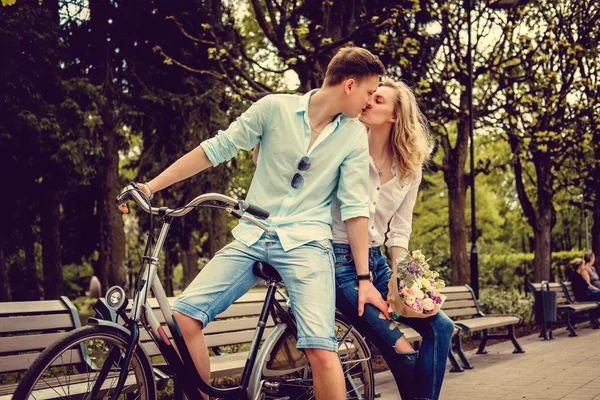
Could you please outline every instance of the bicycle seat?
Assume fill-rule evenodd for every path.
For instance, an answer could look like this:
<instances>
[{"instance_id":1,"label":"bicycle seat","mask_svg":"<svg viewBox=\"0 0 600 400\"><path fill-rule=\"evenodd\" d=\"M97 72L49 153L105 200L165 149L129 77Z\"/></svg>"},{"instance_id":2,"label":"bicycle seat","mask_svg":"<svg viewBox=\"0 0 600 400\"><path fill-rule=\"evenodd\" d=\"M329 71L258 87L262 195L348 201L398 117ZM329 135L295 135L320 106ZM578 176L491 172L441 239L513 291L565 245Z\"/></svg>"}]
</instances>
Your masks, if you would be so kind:
<instances>
[{"instance_id":1,"label":"bicycle seat","mask_svg":"<svg viewBox=\"0 0 600 400\"><path fill-rule=\"evenodd\" d=\"M281 277L275 268L269 264L265 262L255 262L253 266L253 273L254 275L263 279L266 281L272 281L282 283L283 281Z\"/></svg>"}]
</instances>

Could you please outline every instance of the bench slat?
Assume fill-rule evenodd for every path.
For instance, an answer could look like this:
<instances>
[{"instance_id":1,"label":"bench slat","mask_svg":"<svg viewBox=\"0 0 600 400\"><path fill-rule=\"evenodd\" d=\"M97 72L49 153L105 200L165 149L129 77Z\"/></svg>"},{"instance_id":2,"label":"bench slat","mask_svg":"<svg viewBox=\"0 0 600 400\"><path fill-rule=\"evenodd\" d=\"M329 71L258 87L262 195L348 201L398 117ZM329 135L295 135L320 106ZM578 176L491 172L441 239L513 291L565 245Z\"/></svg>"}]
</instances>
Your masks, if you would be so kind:
<instances>
[{"instance_id":1,"label":"bench slat","mask_svg":"<svg viewBox=\"0 0 600 400\"><path fill-rule=\"evenodd\" d=\"M59 300L46 300L44 301L34 301L12 302L6 302L0 303L0 317L15 315L30 315L45 314L64 313L68 311L65 305Z\"/></svg>"},{"instance_id":2,"label":"bench slat","mask_svg":"<svg viewBox=\"0 0 600 400\"><path fill-rule=\"evenodd\" d=\"M208 347L216 347L236 344L247 343L252 341L255 335L255 330L250 330L246 331L234 332L215 335L206 335L205 340ZM141 342L150 357L160 355L160 352L156 344L152 341ZM263 334L263 339L265 339L272 330L274 328L266 328Z\"/></svg>"},{"instance_id":3,"label":"bench slat","mask_svg":"<svg viewBox=\"0 0 600 400\"><path fill-rule=\"evenodd\" d=\"M486 317L481 317L457 321L456 324L464 329L468 331L474 331L517 324L522 320L515 316L484 316Z\"/></svg>"},{"instance_id":4,"label":"bench slat","mask_svg":"<svg viewBox=\"0 0 600 400\"><path fill-rule=\"evenodd\" d=\"M467 308L455 309L447 310L443 309L445 314L450 318L464 316L479 315L478 309L474 307L471 307Z\"/></svg>"},{"instance_id":5,"label":"bench slat","mask_svg":"<svg viewBox=\"0 0 600 400\"><path fill-rule=\"evenodd\" d=\"M39 399L60 399L64 397L62 394L55 389L51 388L41 388L35 391L31 394L32 398ZM90 386L89 382L85 381L80 383L73 384L69 386L69 395L75 398L79 398L83 394L88 393ZM122 392L124 394L132 392L136 387L135 383L136 381L134 374L130 374L126 380L124 388ZM102 386L98 394L101 397L106 396L107 392L110 388L115 386L114 380L106 380ZM12 395L2 396L1 395L0 400L9 400ZM60 385L64 385L63 381Z\"/></svg>"},{"instance_id":6,"label":"bench slat","mask_svg":"<svg viewBox=\"0 0 600 400\"><path fill-rule=\"evenodd\" d=\"M0 337L0 355L8 353L22 352L41 351L68 333L66 332L62 332L60 333L53 333L34 335L25 335L5 337Z\"/></svg>"},{"instance_id":7,"label":"bench slat","mask_svg":"<svg viewBox=\"0 0 600 400\"><path fill-rule=\"evenodd\" d=\"M29 353L10 356L0 357L0 373L19 371L26 370L35 360L40 353ZM66 365L83 362L79 351L75 350L68 350L60 359L55 360L54 366Z\"/></svg>"},{"instance_id":8,"label":"bench slat","mask_svg":"<svg viewBox=\"0 0 600 400\"><path fill-rule=\"evenodd\" d=\"M450 301L446 300L442 306L442 308L444 311L452 309L460 308L464 308L475 307L475 302L471 299L467 300Z\"/></svg>"},{"instance_id":9,"label":"bench slat","mask_svg":"<svg viewBox=\"0 0 600 400\"><path fill-rule=\"evenodd\" d=\"M0 318L0 333L4 334L8 334L32 331L45 331L67 329L75 328L70 314L60 314L49 317L44 315L34 316L8 317Z\"/></svg>"},{"instance_id":10,"label":"bench slat","mask_svg":"<svg viewBox=\"0 0 600 400\"><path fill-rule=\"evenodd\" d=\"M472 294L469 292L460 292L458 293L443 293L447 298L446 297L446 302L451 301L472 299Z\"/></svg>"},{"instance_id":11,"label":"bench slat","mask_svg":"<svg viewBox=\"0 0 600 400\"><path fill-rule=\"evenodd\" d=\"M471 291L465 286L448 286L440 290L441 293L447 295L451 293L467 293L471 294Z\"/></svg>"}]
</instances>

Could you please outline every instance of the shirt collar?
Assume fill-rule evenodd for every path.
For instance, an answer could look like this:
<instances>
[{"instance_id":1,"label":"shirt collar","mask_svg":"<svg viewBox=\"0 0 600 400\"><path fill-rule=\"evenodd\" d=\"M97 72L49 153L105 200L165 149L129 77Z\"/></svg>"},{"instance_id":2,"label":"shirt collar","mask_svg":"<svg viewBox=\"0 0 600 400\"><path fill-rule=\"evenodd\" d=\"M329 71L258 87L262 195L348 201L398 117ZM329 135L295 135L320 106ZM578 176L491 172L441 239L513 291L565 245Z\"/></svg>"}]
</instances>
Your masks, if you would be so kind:
<instances>
[{"instance_id":1,"label":"shirt collar","mask_svg":"<svg viewBox=\"0 0 600 400\"><path fill-rule=\"evenodd\" d=\"M310 97L314 95L319 89L313 89L304 94L300 99L298 106L295 113L303 113L301 112L307 113L309 104ZM334 129L337 129L342 121L346 118L349 118L345 113L338 114L334 120L335 125Z\"/></svg>"}]
</instances>

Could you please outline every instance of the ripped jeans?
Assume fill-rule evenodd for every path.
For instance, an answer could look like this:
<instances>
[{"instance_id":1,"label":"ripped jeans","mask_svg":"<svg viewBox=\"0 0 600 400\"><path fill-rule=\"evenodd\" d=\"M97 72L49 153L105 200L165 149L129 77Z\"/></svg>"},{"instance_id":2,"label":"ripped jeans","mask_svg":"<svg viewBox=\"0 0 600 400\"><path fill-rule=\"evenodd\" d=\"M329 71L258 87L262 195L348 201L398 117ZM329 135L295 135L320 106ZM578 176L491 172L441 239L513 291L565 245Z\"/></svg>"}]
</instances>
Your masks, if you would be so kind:
<instances>
[{"instance_id":1,"label":"ripped jeans","mask_svg":"<svg viewBox=\"0 0 600 400\"><path fill-rule=\"evenodd\" d=\"M453 322L441 311L432 317L424 318L410 318L400 317L399 322L416 330L423 338L415 363L407 364L406 358L416 356L409 353L398 353L394 345L403 334L398 328L390 329L390 321L380 318L380 311L371 304L366 304L363 316L358 318L358 295L355 264L348 244L333 243L336 260L335 276L336 280L336 306L360 333L366 337L381 353L394 377L400 393L405 400L421 399L434 400L439 399L454 327ZM388 283L392 273L379 247L371 247L369 251L369 268L373 276L373 282L385 300L388 292ZM406 370L414 367L414 371Z\"/></svg>"}]
</instances>

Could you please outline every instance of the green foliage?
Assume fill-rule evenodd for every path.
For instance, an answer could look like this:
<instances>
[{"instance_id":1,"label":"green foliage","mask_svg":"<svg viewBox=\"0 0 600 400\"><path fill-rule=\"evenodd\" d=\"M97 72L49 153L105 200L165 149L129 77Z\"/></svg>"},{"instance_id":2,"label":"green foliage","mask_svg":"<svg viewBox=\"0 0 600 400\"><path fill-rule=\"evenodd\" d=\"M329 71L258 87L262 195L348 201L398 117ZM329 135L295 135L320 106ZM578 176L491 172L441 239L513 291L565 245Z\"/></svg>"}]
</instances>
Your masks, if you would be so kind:
<instances>
[{"instance_id":1,"label":"green foliage","mask_svg":"<svg viewBox=\"0 0 600 400\"><path fill-rule=\"evenodd\" d=\"M84 262L81 264L73 264L63 265L62 271L65 284L65 295L70 298L84 296L89 287L90 280L94 274L92 266L88 262ZM108 288L101 288L104 291Z\"/></svg>"},{"instance_id":2,"label":"green foliage","mask_svg":"<svg viewBox=\"0 0 600 400\"><path fill-rule=\"evenodd\" d=\"M534 253L523 253L509 252L511 253L485 255L479 259L480 279L480 283L482 287L496 286L501 287L507 290L518 290L525 291L525 283L533 281L533 265ZM577 257L583 257L583 251L573 250L573 251L552 252L552 275L554 280L563 280L568 279L567 273L569 266L569 261Z\"/></svg>"},{"instance_id":3,"label":"green foliage","mask_svg":"<svg viewBox=\"0 0 600 400\"><path fill-rule=\"evenodd\" d=\"M480 297L478 301L482 312L486 314L514 314L519 315L524 318L526 322L530 321L533 304L532 296L528 296L515 289L510 289L500 286L483 287L480 292Z\"/></svg>"}]
</instances>

